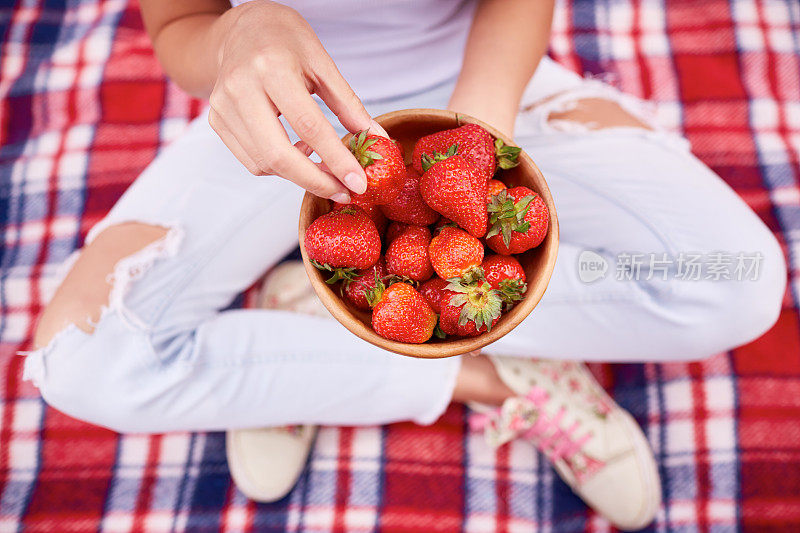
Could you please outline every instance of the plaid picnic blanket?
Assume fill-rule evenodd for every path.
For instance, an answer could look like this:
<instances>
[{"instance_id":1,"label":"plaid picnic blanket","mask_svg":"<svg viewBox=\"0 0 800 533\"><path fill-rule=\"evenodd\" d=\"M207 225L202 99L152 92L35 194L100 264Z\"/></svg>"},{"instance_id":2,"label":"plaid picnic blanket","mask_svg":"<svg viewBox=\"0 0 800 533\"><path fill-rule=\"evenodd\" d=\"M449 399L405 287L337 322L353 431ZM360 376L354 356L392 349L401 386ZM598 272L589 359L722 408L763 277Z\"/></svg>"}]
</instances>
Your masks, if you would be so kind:
<instances>
[{"instance_id":1,"label":"plaid picnic blanket","mask_svg":"<svg viewBox=\"0 0 800 533\"><path fill-rule=\"evenodd\" d=\"M54 289L54 271L160 149L182 131L201 106L165 81L154 59L135 4L120 0L20 0L0 5L0 303L0 531L257 530L534 531L604 531L610 525L587 510L527 443L514 443L493 453L466 425L465 409L453 405L436 425L424 428L408 423L382 427L322 428L306 473L288 498L271 506L250 503L233 486L225 463L223 434L121 435L76 421L46 406L30 383L21 382L22 359L14 352L29 348L35 319ZM721 0L660 2L656 0L577 1L558 4L551 49L553 58L580 73L608 73L623 90L654 100L661 122L689 137L697 154L733 186L779 237L790 260L792 277L781 318L773 329L753 344L692 364L592 365L602 382L645 428L660 466L666 503L653 527L658 531L800 530L800 329L796 255L800 250L800 3L789 1Z\"/></svg>"}]
</instances>

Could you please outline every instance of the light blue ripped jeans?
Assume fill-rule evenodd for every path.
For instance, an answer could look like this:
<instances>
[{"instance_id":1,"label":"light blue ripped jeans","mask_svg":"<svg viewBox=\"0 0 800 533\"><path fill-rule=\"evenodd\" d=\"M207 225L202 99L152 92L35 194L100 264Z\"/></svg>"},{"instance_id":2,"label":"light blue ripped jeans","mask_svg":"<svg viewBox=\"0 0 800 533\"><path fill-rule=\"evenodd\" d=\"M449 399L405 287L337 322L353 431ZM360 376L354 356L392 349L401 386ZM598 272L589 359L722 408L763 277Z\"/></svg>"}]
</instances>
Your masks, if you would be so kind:
<instances>
[{"instance_id":1,"label":"light blue ripped jeans","mask_svg":"<svg viewBox=\"0 0 800 533\"><path fill-rule=\"evenodd\" d=\"M212 131L204 114L150 165L88 237L88 241L111 225L133 220L170 228L165 238L117 264L110 302L91 335L69 326L46 347L27 356L24 375L35 382L47 402L70 415L120 431L214 430L293 423L356 425L408 420L431 424L449 404L460 363L459 359L417 360L385 352L356 338L335 321L278 310L221 310L297 245L297 217L303 190L279 178L251 176ZM560 255L548 291L532 315L511 333L485 350L489 353L528 357L615 361L667 361L705 357L757 338L776 321L785 287L786 269L779 245L761 221L721 179L690 154L684 141L663 132L628 128L591 131L574 124L549 122L548 114L584 97L609 97L632 111L639 103L595 81L586 81L545 59L531 83L518 122L516 140L540 166L553 192L561 225ZM715 252L761 254L757 279L680 281L672 271L655 275L646 263L637 277L615 268L623 254L700 254L706 257ZM421 94L365 104L373 115L404 108L445 108L452 87L452 83ZM579 270L579 256L586 262L609 266L605 276L590 283L591 271Z\"/></svg>"}]
</instances>

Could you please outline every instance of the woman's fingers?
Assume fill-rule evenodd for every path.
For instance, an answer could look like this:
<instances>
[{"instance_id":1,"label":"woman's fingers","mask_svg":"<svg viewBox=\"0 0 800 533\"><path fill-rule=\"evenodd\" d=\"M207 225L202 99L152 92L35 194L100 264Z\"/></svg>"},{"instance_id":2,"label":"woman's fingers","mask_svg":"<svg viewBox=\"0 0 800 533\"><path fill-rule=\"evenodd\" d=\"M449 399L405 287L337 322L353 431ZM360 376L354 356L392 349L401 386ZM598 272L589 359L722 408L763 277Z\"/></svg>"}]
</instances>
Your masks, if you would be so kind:
<instances>
[{"instance_id":1,"label":"woman's fingers","mask_svg":"<svg viewBox=\"0 0 800 533\"><path fill-rule=\"evenodd\" d=\"M300 140L295 143L294 146L308 157L309 156L313 153L313 149L304 141Z\"/></svg>"},{"instance_id":2,"label":"woman's fingers","mask_svg":"<svg viewBox=\"0 0 800 533\"><path fill-rule=\"evenodd\" d=\"M348 148L344 146L334 128L328 121L300 78L274 80L266 76L264 81L270 98L300 138L306 142L320 157L326 164L334 176L355 193L364 193L367 187L366 176L363 169Z\"/></svg>"},{"instance_id":3,"label":"woman's fingers","mask_svg":"<svg viewBox=\"0 0 800 533\"><path fill-rule=\"evenodd\" d=\"M323 50L320 58L314 65L315 71L312 78L317 80L316 92L329 108L337 117L342 125L352 134L368 128L371 133L388 137L387 133L378 123L373 120L352 88L342 76L335 64L328 54Z\"/></svg>"},{"instance_id":4,"label":"woman's fingers","mask_svg":"<svg viewBox=\"0 0 800 533\"><path fill-rule=\"evenodd\" d=\"M256 175L276 174L297 184L315 195L344 203L349 202L349 195L346 188L333 176L322 171L307 157L306 152L292 145L282 125L276 115L274 107L258 84L244 84L238 92L239 97L235 99L213 93L211 100L212 109L223 119L228 131L236 140L253 162L254 168L247 168Z\"/></svg>"},{"instance_id":5,"label":"woman's fingers","mask_svg":"<svg viewBox=\"0 0 800 533\"><path fill-rule=\"evenodd\" d=\"M370 133L390 138L389 134L386 131L383 127L374 120L371 120Z\"/></svg>"},{"instance_id":6,"label":"woman's fingers","mask_svg":"<svg viewBox=\"0 0 800 533\"><path fill-rule=\"evenodd\" d=\"M349 194L346 189L332 174L324 172L315 165L308 157L305 152L291 144L282 125L276 116L264 105L251 106L253 112L244 122L252 138L259 140L261 159L270 172L276 174L297 184L313 194L325 198L330 198L335 201L345 203L349 202Z\"/></svg>"},{"instance_id":7,"label":"woman's fingers","mask_svg":"<svg viewBox=\"0 0 800 533\"><path fill-rule=\"evenodd\" d=\"M273 162L273 169L274 173L295 183L317 196L330 199L340 203L349 203L350 197L348 190L332 175L323 171L302 152L293 146L288 144L288 151L278 159Z\"/></svg>"},{"instance_id":8,"label":"woman's fingers","mask_svg":"<svg viewBox=\"0 0 800 533\"><path fill-rule=\"evenodd\" d=\"M209 123L214 130L226 146L241 163L246 167L248 171L255 175L259 172L256 164L252 157L245 151L241 144L230 130L220 115L212 108L209 112Z\"/></svg>"}]
</instances>

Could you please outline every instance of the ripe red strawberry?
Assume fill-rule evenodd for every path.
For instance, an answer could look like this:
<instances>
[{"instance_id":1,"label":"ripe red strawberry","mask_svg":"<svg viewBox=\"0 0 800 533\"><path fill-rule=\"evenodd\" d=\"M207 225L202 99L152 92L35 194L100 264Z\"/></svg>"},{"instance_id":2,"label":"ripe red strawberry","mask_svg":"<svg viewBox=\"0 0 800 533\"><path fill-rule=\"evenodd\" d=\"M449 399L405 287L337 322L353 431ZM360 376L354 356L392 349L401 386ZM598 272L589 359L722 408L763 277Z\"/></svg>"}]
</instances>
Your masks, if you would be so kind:
<instances>
[{"instance_id":1,"label":"ripe red strawberry","mask_svg":"<svg viewBox=\"0 0 800 533\"><path fill-rule=\"evenodd\" d=\"M409 226L408 224L392 221L388 226L385 237L385 242L387 246L390 245L393 240L406 230Z\"/></svg>"},{"instance_id":2,"label":"ripe red strawberry","mask_svg":"<svg viewBox=\"0 0 800 533\"><path fill-rule=\"evenodd\" d=\"M388 222L381 210L378 206L367 203L363 203L352 201L351 204L342 204L334 202L334 210L339 209L348 205L357 205L362 208L373 221L374 222L379 233L379 235L383 235L386 229Z\"/></svg>"},{"instance_id":3,"label":"ripe red strawberry","mask_svg":"<svg viewBox=\"0 0 800 533\"><path fill-rule=\"evenodd\" d=\"M389 219L419 226L426 226L432 224L439 218L439 214L426 204L421 197L419 189L419 183L421 175L409 165L406 169L405 180L403 188L399 195L391 202L382 206L381 209L384 215Z\"/></svg>"},{"instance_id":4,"label":"ripe red strawberry","mask_svg":"<svg viewBox=\"0 0 800 533\"><path fill-rule=\"evenodd\" d=\"M490 179L487 183L487 204L491 203L493 196L497 194L502 190L507 189L507 186L502 182L498 180L494 179Z\"/></svg>"},{"instance_id":5,"label":"ripe red strawberry","mask_svg":"<svg viewBox=\"0 0 800 533\"><path fill-rule=\"evenodd\" d=\"M441 306L442 298L447 294L455 294L445 290L449 282L438 277L434 277L420 285L418 290L423 296L434 311L438 314L441 312Z\"/></svg>"},{"instance_id":6,"label":"ripe red strawberry","mask_svg":"<svg viewBox=\"0 0 800 533\"><path fill-rule=\"evenodd\" d=\"M352 305L359 309L369 311L371 307L367 299L367 294L375 287L377 282L387 275L384 259L382 258L374 265L366 269L359 270L350 282L346 280L342 286L342 294Z\"/></svg>"},{"instance_id":7,"label":"ripe red strawberry","mask_svg":"<svg viewBox=\"0 0 800 533\"><path fill-rule=\"evenodd\" d=\"M433 226L433 232L436 236L440 231L446 227L457 227L457 224L451 220L443 216L441 216L438 220Z\"/></svg>"},{"instance_id":8,"label":"ripe red strawberry","mask_svg":"<svg viewBox=\"0 0 800 533\"><path fill-rule=\"evenodd\" d=\"M481 277L480 266L484 256L484 248L481 241L461 229L450 227L446 227L436 236L432 239L429 248L429 255L433 268L442 279L460 278L467 282L473 281Z\"/></svg>"},{"instance_id":9,"label":"ripe red strawberry","mask_svg":"<svg viewBox=\"0 0 800 533\"><path fill-rule=\"evenodd\" d=\"M409 284L399 282L384 288L384 283L378 283L369 296L369 301L373 304L372 321L372 326L375 332L387 339L408 343L423 343L430 339L432 335L437 322L436 315L422 295Z\"/></svg>"},{"instance_id":10,"label":"ripe red strawberry","mask_svg":"<svg viewBox=\"0 0 800 533\"><path fill-rule=\"evenodd\" d=\"M488 180L495 174L497 165L504 169L511 168L518 165L517 159L521 149L517 147L507 146L499 139L495 140L489 132L475 124L467 124L458 128L442 131L420 138L413 150L412 161L415 169L421 172L423 168L422 161L423 154L433 158L435 152L443 155L450 150L452 146L456 144L455 153L464 157L474 164L484 178Z\"/></svg>"},{"instance_id":11,"label":"ripe red strawberry","mask_svg":"<svg viewBox=\"0 0 800 533\"><path fill-rule=\"evenodd\" d=\"M484 236L487 228L486 181L470 162L457 155L426 165L425 172L420 181L420 193L425 202L436 211L450 219L474 236L479 238Z\"/></svg>"},{"instance_id":12,"label":"ripe red strawberry","mask_svg":"<svg viewBox=\"0 0 800 533\"><path fill-rule=\"evenodd\" d=\"M424 226L409 226L391 242L386 252L385 256L388 273L416 281L424 281L430 278L434 273L428 255L428 249L431 239L430 230Z\"/></svg>"},{"instance_id":13,"label":"ripe red strawberry","mask_svg":"<svg viewBox=\"0 0 800 533\"><path fill-rule=\"evenodd\" d=\"M446 335L467 336L476 336L490 330L496 323L500 316L502 307L502 300L498 291L492 288L488 282L482 281L468 285L454 280L448 285L447 290L451 296L442 298L441 311L439 321L439 327Z\"/></svg>"},{"instance_id":14,"label":"ripe red strawberry","mask_svg":"<svg viewBox=\"0 0 800 533\"><path fill-rule=\"evenodd\" d=\"M380 257L381 241L375 225L363 209L357 206L346 206L338 210L332 211L317 218L307 229L304 236L304 243L308 257L318 269L333 272L332 277L325 281L332 283L342 279L351 279L358 269L368 268L376 263Z\"/></svg>"},{"instance_id":15,"label":"ripe red strawberry","mask_svg":"<svg viewBox=\"0 0 800 533\"><path fill-rule=\"evenodd\" d=\"M511 256L499 255L490 255L483 260L482 267L486 281L490 284L493 289L497 289L505 304L510 307L517 301L521 300L527 289L526 276L524 269L517 259Z\"/></svg>"},{"instance_id":16,"label":"ripe red strawberry","mask_svg":"<svg viewBox=\"0 0 800 533\"><path fill-rule=\"evenodd\" d=\"M394 139L391 140L396 144L400 153L402 159L405 161L405 150L403 145L398 141Z\"/></svg>"},{"instance_id":17,"label":"ripe red strawberry","mask_svg":"<svg viewBox=\"0 0 800 533\"><path fill-rule=\"evenodd\" d=\"M549 222L549 211L543 200L537 193L526 187L516 187L502 191L494 196L488 207L490 218L491 228L486 236L488 246L498 253L504 255L517 254L538 246L542 241L547 233Z\"/></svg>"},{"instance_id":18,"label":"ripe red strawberry","mask_svg":"<svg viewBox=\"0 0 800 533\"><path fill-rule=\"evenodd\" d=\"M399 194L403 187L405 174L405 167L402 154L396 143L391 139L376 135L367 135L367 130L363 130L350 139L349 148L365 171L368 185L365 194L352 194L351 198L358 204L367 203L378 205L383 205L389 203Z\"/></svg>"}]
</instances>

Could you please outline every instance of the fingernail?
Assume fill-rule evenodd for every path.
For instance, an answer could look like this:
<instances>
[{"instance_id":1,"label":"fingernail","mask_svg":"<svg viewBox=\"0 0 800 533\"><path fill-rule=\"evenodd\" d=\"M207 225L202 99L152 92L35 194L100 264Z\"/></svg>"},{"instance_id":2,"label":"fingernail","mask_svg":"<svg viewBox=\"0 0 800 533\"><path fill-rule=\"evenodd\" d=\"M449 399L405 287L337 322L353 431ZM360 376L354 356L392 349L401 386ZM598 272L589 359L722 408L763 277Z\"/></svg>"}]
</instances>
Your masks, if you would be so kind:
<instances>
[{"instance_id":1,"label":"fingernail","mask_svg":"<svg viewBox=\"0 0 800 533\"><path fill-rule=\"evenodd\" d=\"M330 198L333 201L342 204L348 204L351 200L349 195L346 193L339 192L332 195Z\"/></svg>"},{"instance_id":2,"label":"fingernail","mask_svg":"<svg viewBox=\"0 0 800 533\"><path fill-rule=\"evenodd\" d=\"M382 126L375 121L376 120L371 120L370 129L372 133L384 136L388 136L388 135Z\"/></svg>"},{"instance_id":3,"label":"fingernail","mask_svg":"<svg viewBox=\"0 0 800 533\"><path fill-rule=\"evenodd\" d=\"M354 192L358 194L362 194L366 191L367 187L366 177L355 172L351 172L346 174L344 178L344 182L347 187Z\"/></svg>"}]
</instances>

